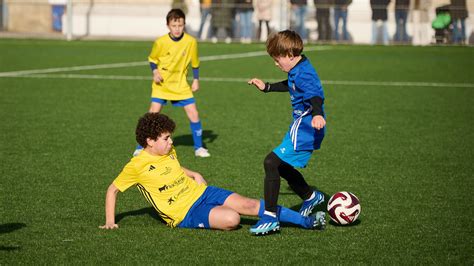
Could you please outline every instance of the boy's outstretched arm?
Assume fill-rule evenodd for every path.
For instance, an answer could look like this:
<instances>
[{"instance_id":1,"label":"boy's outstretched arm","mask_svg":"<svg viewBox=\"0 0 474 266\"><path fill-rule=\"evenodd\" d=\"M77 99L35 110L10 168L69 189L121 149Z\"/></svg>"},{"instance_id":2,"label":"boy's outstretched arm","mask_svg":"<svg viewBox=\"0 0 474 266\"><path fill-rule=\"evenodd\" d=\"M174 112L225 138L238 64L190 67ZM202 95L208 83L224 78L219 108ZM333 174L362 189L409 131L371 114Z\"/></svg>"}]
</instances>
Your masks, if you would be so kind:
<instances>
[{"instance_id":1,"label":"boy's outstretched arm","mask_svg":"<svg viewBox=\"0 0 474 266\"><path fill-rule=\"evenodd\" d=\"M106 215L106 221L105 225L99 226L99 228L104 229L116 229L119 227L118 226L115 222L115 208L117 195L119 191L117 187L113 184L112 184L108 187L106 195L105 211Z\"/></svg>"},{"instance_id":2,"label":"boy's outstretched arm","mask_svg":"<svg viewBox=\"0 0 474 266\"><path fill-rule=\"evenodd\" d=\"M259 89L259 90L264 91L265 89L266 84L261 80L256 78L254 78L248 81L249 86L250 85L253 85Z\"/></svg>"}]
</instances>

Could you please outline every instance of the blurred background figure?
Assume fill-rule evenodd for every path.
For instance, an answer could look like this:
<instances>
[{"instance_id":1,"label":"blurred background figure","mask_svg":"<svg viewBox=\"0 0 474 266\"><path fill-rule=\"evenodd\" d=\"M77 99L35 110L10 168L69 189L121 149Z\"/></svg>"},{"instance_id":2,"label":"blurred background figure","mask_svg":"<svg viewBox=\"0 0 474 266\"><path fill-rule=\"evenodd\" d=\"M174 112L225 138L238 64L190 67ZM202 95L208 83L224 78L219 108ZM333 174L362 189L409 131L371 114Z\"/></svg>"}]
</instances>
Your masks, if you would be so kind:
<instances>
[{"instance_id":1,"label":"blurred background figure","mask_svg":"<svg viewBox=\"0 0 474 266\"><path fill-rule=\"evenodd\" d=\"M241 43L251 43L253 32L253 24L252 20L254 8L253 7L253 1L251 0L237 0L236 4L236 11L239 21L240 35L240 39Z\"/></svg>"},{"instance_id":2,"label":"blurred background figure","mask_svg":"<svg viewBox=\"0 0 474 266\"><path fill-rule=\"evenodd\" d=\"M307 0L290 0L292 12L291 17L292 25L290 28L298 33L303 40L303 41L307 41L307 32L305 24L305 20L307 11Z\"/></svg>"},{"instance_id":3,"label":"blurred background figure","mask_svg":"<svg viewBox=\"0 0 474 266\"><path fill-rule=\"evenodd\" d=\"M436 43L440 43L447 44L453 42L452 26L451 9L451 4L440 6L435 9L436 16L432 23L432 27L435 31L435 39Z\"/></svg>"},{"instance_id":4,"label":"blurred background figure","mask_svg":"<svg viewBox=\"0 0 474 266\"><path fill-rule=\"evenodd\" d=\"M466 0L451 0L451 8L450 6L453 29L453 42L456 44L464 44L466 40L466 38L465 19L469 16L468 15L466 4Z\"/></svg>"},{"instance_id":5,"label":"blurred background figure","mask_svg":"<svg viewBox=\"0 0 474 266\"><path fill-rule=\"evenodd\" d=\"M203 32L207 19L211 13L211 10L212 0L200 0L200 4L201 18L200 24L198 32L197 38L202 40L206 39L207 35L206 37L202 37Z\"/></svg>"},{"instance_id":6,"label":"blurred background figure","mask_svg":"<svg viewBox=\"0 0 474 266\"><path fill-rule=\"evenodd\" d=\"M372 44L378 43L379 37L382 37L382 41L384 45L389 45L389 39L387 27L387 7L391 0L370 0L370 3L372 11ZM381 36L379 36L379 28L377 24L381 20Z\"/></svg>"},{"instance_id":7,"label":"blurred background figure","mask_svg":"<svg viewBox=\"0 0 474 266\"><path fill-rule=\"evenodd\" d=\"M188 8L186 2L185 4L185 0L172 0L172 9L181 9L186 15L188 12Z\"/></svg>"},{"instance_id":8,"label":"blurred background figure","mask_svg":"<svg viewBox=\"0 0 474 266\"><path fill-rule=\"evenodd\" d=\"M318 40L321 41L327 41L331 40L332 33L332 29L330 23L330 14L331 2L334 0L314 0L314 4L316 9L316 15L318 35Z\"/></svg>"},{"instance_id":9,"label":"blurred background figure","mask_svg":"<svg viewBox=\"0 0 474 266\"><path fill-rule=\"evenodd\" d=\"M334 39L337 41L341 40L340 35L342 35L342 40L345 41L349 41L349 34L347 30L347 25L348 7L352 2L352 0L335 0L334 15ZM342 22L341 33L339 33L339 23L342 19Z\"/></svg>"},{"instance_id":10,"label":"blurred background figure","mask_svg":"<svg viewBox=\"0 0 474 266\"><path fill-rule=\"evenodd\" d=\"M258 29L256 39L261 41L262 37L262 24L265 23L267 32L267 35L262 39L266 40L271 31L270 29L269 22L271 21L272 17L272 0L257 0L256 3L256 7L257 9L256 14L258 21Z\"/></svg>"},{"instance_id":11,"label":"blurred background figure","mask_svg":"<svg viewBox=\"0 0 474 266\"><path fill-rule=\"evenodd\" d=\"M409 37L406 31L406 26L408 15L410 3L410 0L395 0L395 15L396 31L394 37L394 41L397 42L402 42L406 43L409 41Z\"/></svg>"},{"instance_id":12,"label":"blurred background figure","mask_svg":"<svg viewBox=\"0 0 474 266\"><path fill-rule=\"evenodd\" d=\"M226 43L232 43L232 36L233 30L232 30L235 13L235 8L234 10L235 2L232 0L212 0L211 11L211 39L213 43L217 42L220 35L219 35L221 28L224 32L224 39Z\"/></svg>"},{"instance_id":13,"label":"blurred background figure","mask_svg":"<svg viewBox=\"0 0 474 266\"><path fill-rule=\"evenodd\" d=\"M432 5L432 0L411 0L414 1L412 16L413 28L413 37L412 41L414 45L425 45L431 43L431 28L429 24L430 20L429 14L429 10Z\"/></svg>"}]
</instances>

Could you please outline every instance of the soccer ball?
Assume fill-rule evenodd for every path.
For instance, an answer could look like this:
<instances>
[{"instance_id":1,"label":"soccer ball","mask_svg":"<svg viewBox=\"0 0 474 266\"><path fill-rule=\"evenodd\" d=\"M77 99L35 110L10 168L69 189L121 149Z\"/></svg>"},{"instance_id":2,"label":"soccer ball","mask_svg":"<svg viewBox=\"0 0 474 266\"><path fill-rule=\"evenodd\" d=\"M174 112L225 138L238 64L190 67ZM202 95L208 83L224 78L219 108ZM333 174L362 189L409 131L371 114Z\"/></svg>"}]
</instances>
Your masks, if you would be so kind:
<instances>
[{"instance_id":1,"label":"soccer ball","mask_svg":"<svg viewBox=\"0 0 474 266\"><path fill-rule=\"evenodd\" d=\"M353 223L358 217L360 213L361 209L359 200L353 193L349 192L341 191L343 192L338 192L333 195L328 202L327 209L332 221L336 223L341 225L345 225Z\"/></svg>"}]
</instances>

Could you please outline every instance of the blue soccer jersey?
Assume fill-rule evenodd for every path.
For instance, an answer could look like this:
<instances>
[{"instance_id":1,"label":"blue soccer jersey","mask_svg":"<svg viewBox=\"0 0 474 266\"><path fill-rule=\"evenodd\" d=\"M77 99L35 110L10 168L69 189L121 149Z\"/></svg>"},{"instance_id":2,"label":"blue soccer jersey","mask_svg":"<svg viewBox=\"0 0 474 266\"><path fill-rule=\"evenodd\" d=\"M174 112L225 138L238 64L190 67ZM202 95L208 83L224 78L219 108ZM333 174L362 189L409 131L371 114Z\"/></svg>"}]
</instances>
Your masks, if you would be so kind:
<instances>
[{"instance_id":1,"label":"blue soccer jersey","mask_svg":"<svg viewBox=\"0 0 474 266\"><path fill-rule=\"evenodd\" d=\"M306 150L315 150L319 149L325 133L325 128L318 130L311 126L312 116L312 107L310 99L314 97L320 97L324 102L324 94L322 85L318 75L308 59L303 56L302 60L288 72L288 84L291 102L293 110L293 123L291 124L289 132L295 151Z\"/></svg>"}]
</instances>

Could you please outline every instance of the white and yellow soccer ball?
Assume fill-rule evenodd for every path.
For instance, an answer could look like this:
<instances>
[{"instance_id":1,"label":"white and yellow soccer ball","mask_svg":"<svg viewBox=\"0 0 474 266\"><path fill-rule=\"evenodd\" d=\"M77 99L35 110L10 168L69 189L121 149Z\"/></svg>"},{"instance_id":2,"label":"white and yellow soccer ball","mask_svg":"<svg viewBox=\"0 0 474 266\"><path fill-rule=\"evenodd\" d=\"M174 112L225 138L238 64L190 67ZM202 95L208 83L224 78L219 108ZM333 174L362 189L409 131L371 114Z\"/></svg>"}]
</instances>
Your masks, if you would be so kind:
<instances>
[{"instance_id":1,"label":"white and yellow soccer ball","mask_svg":"<svg viewBox=\"0 0 474 266\"><path fill-rule=\"evenodd\" d=\"M338 192L333 195L328 202L327 209L331 220L340 225L345 225L350 224L356 221L361 211L360 201L354 194L350 192L342 191L343 192Z\"/></svg>"}]
</instances>

